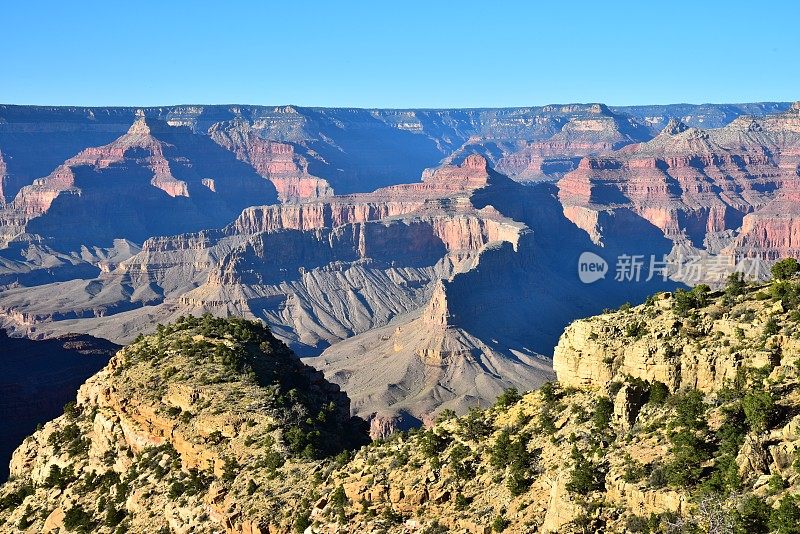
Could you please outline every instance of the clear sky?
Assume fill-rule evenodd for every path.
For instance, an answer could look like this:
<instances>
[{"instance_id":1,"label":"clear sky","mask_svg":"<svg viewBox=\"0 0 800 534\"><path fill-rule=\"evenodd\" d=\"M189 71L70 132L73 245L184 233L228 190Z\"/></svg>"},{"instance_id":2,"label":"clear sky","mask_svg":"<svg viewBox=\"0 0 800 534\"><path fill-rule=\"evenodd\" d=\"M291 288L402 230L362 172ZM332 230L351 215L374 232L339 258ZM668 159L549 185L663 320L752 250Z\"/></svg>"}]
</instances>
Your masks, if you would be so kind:
<instances>
[{"instance_id":1,"label":"clear sky","mask_svg":"<svg viewBox=\"0 0 800 534\"><path fill-rule=\"evenodd\" d=\"M518 106L573 102L603 102L613 104L732 102L800 100L800 1L775 1L578 1L428 0L204 2L200 1L10 1L0 6L0 37L3 51L0 66L0 103L78 105L163 105L183 103L385 107L459 107Z\"/></svg>"}]
</instances>

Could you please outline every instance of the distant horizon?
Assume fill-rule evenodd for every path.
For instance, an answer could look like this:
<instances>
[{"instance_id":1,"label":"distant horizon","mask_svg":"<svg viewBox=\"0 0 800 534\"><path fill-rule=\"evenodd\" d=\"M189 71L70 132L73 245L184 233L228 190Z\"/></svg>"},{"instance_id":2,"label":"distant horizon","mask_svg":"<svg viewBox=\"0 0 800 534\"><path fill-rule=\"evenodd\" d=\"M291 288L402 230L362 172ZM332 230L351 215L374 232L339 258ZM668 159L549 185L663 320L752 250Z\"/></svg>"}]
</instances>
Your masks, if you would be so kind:
<instances>
[{"instance_id":1,"label":"distant horizon","mask_svg":"<svg viewBox=\"0 0 800 534\"><path fill-rule=\"evenodd\" d=\"M74 104L21 104L5 102L0 102L0 107L21 107L44 108L79 109L151 109L185 107L228 107L239 106L244 107L277 108L288 107L306 109L316 109L335 110L350 109L357 110L412 111L478 110L501 110L510 109L541 108L553 106L566 106L577 105L582 106L603 105L609 108L625 108L671 106L733 106L767 104L792 104L800 101L800 94L798 98L785 100L755 100L731 102L721 101L705 101L697 103L683 101L662 103L611 104L599 101L575 102L554 102L543 104L511 105L505 106L458 106L436 107L411 107L407 106L397 107L336 106L314 105L305 105L292 103L272 104L245 103L241 102L227 103L186 103L143 105L129 104L94 105Z\"/></svg>"},{"instance_id":2,"label":"distant horizon","mask_svg":"<svg viewBox=\"0 0 800 534\"><path fill-rule=\"evenodd\" d=\"M743 0L732 0L722 5L685 0L654 5L628 0L605 3L576 0L568 4L538 3L510 0L490 6L478 0L464 0L458 4L417 0L378 3L362 1L339 3L305 0L291 4L236 0L222 6L209 2L140 0L135 6L113 3L32 0L3 6L4 39L15 46L5 57L0 75L0 100L25 105L88 107L164 107L166 102L294 102L298 107L380 109L471 109L531 107L530 102L603 102L610 106L665 105L651 103L780 102L796 100L800 83L798 64L800 3L783 0L766 0L755 6Z\"/></svg>"}]
</instances>

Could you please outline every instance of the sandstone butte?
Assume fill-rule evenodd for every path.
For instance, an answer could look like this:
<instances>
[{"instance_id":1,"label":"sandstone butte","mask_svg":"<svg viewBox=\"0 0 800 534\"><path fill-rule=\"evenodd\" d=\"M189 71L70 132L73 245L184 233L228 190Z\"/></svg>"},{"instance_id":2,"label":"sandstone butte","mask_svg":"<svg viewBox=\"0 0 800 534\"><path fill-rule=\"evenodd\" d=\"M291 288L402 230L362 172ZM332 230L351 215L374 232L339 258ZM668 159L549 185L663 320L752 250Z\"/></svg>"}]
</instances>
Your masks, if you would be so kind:
<instances>
[{"instance_id":1,"label":"sandstone butte","mask_svg":"<svg viewBox=\"0 0 800 534\"><path fill-rule=\"evenodd\" d=\"M245 207L254 203L267 203L276 199L275 190L248 165L235 159L233 155L204 136L194 135L185 128L173 127L147 118L140 112L126 133L107 145L86 148L60 165L48 175L22 187L0 211L0 246L6 248L14 242L43 242L62 250L88 245L109 245L113 239L125 238L140 242L151 236L221 225L230 220Z\"/></svg>"},{"instance_id":2,"label":"sandstone butte","mask_svg":"<svg viewBox=\"0 0 800 534\"><path fill-rule=\"evenodd\" d=\"M396 434L388 440L357 446L367 436L366 424L349 416L348 398L318 373L300 363L261 325L236 319L185 318L119 351L106 368L82 385L76 402L19 446L11 465L13 479L0 488L0 526L4 531L51 532L66 528L88 528L96 531L277 533L282 532L531 532L667 532L668 527L732 533L749 524L751 532L794 531L800 475L800 346L797 339L797 279L769 284L732 285L724 292L661 293L640 305L577 321L565 330L553 359L558 381L526 395L506 390L492 407L459 417L445 413L426 430Z\"/></svg>"},{"instance_id":3,"label":"sandstone butte","mask_svg":"<svg viewBox=\"0 0 800 534\"><path fill-rule=\"evenodd\" d=\"M800 254L796 234L798 167L800 163L800 102L785 112L760 118L742 116L723 127L715 129L692 128L674 119L653 140L628 145L615 152L583 158L577 168L559 180L559 196L567 216L599 243L615 222L615 213L632 212L643 218L669 238L714 253L771 260Z\"/></svg>"}]
</instances>

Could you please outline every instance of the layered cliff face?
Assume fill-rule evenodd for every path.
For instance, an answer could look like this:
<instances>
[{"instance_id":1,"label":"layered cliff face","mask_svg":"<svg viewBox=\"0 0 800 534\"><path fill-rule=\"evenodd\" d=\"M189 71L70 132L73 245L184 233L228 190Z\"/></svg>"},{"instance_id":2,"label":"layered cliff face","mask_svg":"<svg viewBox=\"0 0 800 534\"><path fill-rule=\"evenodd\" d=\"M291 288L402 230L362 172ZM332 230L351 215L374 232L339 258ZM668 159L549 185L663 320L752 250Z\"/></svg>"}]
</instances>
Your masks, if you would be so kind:
<instances>
[{"instance_id":1,"label":"layered cliff face","mask_svg":"<svg viewBox=\"0 0 800 534\"><path fill-rule=\"evenodd\" d=\"M774 202L793 197L797 188L797 154L800 143L796 125L798 110L796 106L784 113L759 119L739 118L719 129L699 130L674 120L654 139L646 143L630 145L608 156L584 158L577 169L559 180L559 196L568 217L585 230L597 241L602 241L600 217L604 210L630 209L675 241L703 247L727 231L742 230L742 247L752 246L753 239L761 242L752 248L764 247L766 259L774 259L777 254L792 253L791 246L783 246L778 252L772 251L783 230L780 220L776 222L776 236L758 236L758 214L745 224L742 220ZM729 253L739 254L734 244Z\"/></svg>"},{"instance_id":2,"label":"layered cliff face","mask_svg":"<svg viewBox=\"0 0 800 534\"><path fill-rule=\"evenodd\" d=\"M513 182L487 168L485 159L472 156L459 167L445 167L425 174L421 183L390 187L368 194L345 196L310 202L249 208L226 229L148 240L139 253L111 268L99 278L6 291L3 305L8 321L30 332L70 324L77 318L96 325L90 330L116 339L133 337L145 325L142 314L161 314L162 321L181 308L196 311L204 309L221 314L235 313L264 318L295 346L319 347L382 324L397 315L423 306L432 281L470 267L472 259L487 243L507 241L515 245L525 225L507 218L489 206L474 207L469 199L477 190L490 189L501 192ZM61 303L56 315L52 310L53 297ZM159 309L142 308L159 303ZM25 319L17 322L11 315Z\"/></svg>"},{"instance_id":3,"label":"layered cliff face","mask_svg":"<svg viewBox=\"0 0 800 534\"><path fill-rule=\"evenodd\" d=\"M214 124L209 130L209 136L216 142L225 148L235 153L237 158L252 165L261 176L270 180L276 188L280 200L284 202L325 197L333 195L333 191L326 180L308 174L308 163L306 159L296 154L292 144L266 140L260 137L247 121L238 118L233 121Z\"/></svg>"},{"instance_id":4,"label":"layered cliff face","mask_svg":"<svg viewBox=\"0 0 800 534\"><path fill-rule=\"evenodd\" d=\"M426 430L403 433L358 449L367 429L363 421L348 417L348 398L310 368L299 363L259 325L240 320L184 319L126 348L79 390L77 403L25 441L12 457L13 480L0 487L0 526L22 532L91 529L95 531L289 533L448 531L476 533L670 532L675 528L696 532L793 532L800 509L796 495L800 481L800 346L795 338L799 280L795 279L764 285L730 284L724 294L698 289L690 293L659 294L643 305L580 320L566 329L554 358L558 381L526 394L506 389L491 407L459 417L444 411ZM439 290L421 320L434 330L451 323L446 296ZM427 352L428 366L443 358L469 356ZM416 334L399 329L393 341L399 344ZM327 456L348 448L331 462Z\"/></svg>"},{"instance_id":5,"label":"layered cliff face","mask_svg":"<svg viewBox=\"0 0 800 534\"><path fill-rule=\"evenodd\" d=\"M61 250L73 250L81 245L110 245L113 239L125 238L140 242L150 236L223 225L231 220L246 206L275 200L274 188L244 164L239 163L228 153L206 138L192 134L187 130L149 121L142 112L124 135L104 146L87 148L58 167L49 175L21 188L13 200L0 213L3 247L15 240L27 241L40 239Z\"/></svg>"},{"instance_id":6,"label":"layered cliff face","mask_svg":"<svg viewBox=\"0 0 800 534\"><path fill-rule=\"evenodd\" d=\"M448 160L458 160L464 153L477 152L487 157L498 170L514 179L522 182L555 179L575 168L580 158L584 156L607 153L626 145L651 139L651 135L646 128L629 117L615 113L602 104L557 107L553 106L545 107L540 115L532 123L536 127L525 137L504 137L493 131L485 136L474 136L450 156Z\"/></svg>"}]
</instances>

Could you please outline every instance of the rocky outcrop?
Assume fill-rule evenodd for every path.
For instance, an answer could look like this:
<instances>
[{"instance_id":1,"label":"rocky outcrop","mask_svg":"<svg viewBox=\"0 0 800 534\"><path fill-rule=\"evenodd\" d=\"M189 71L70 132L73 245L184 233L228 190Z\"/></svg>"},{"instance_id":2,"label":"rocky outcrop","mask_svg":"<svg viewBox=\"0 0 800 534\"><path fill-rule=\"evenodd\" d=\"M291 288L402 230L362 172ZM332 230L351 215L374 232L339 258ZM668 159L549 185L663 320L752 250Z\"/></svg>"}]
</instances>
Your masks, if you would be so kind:
<instances>
[{"instance_id":1,"label":"rocky outcrop","mask_svg":"<svg viewBox=\"0 0 800 534\"><path fill-rule=\"evenodd\" d=\"M269 486L270 476L263 476L261 465L273 473L287 462L296 464L308 476L311 459L330 456L366 442L366 423L350 417L348 398L310 367L302 365L258 323L205 319L186 318L120 351L108 366L81 386L76 402L66 408L64 415L47 424L16 451L10 466L15 485L32 483L36 488L32 504L52 511L31 518L28 508L13 509L13 523L21 530L44 532L66 527L78 508L85 514L105 514L104 528L113 530L118 526L139 532L154 532L165 527L178 532L223 530L239 533L290 531L293 516L272 516L266 511L279 502L267 492L251 498L250 483ZM89 478L94 481L89 492L80 491L78 485ZM249 466L259 483L239 469ZM54 484L60 485L60 492L47 491ZM148 511L159 509L157 518ZM7 515L2 522L13 524ZM239 405L231 410L233 398Z\"/></svg>"},{"instance_id":2,"label":"rocky outcrop","mask_svg":"<svg viewBox=\"0 0 800 534\"><path fill-rule=\"evenodd\" d=\"M564 385L604 391L614 381L626 376L663 383L672 391L696 389L706 392L718 391L735 379L739 370L748 367L761 367L772 364L776 353L794 354L800 347L794 340L778 337L763 345L759 342L764 326L780 308L771 303L754 308L752 301L728 312L732 315L739 313L753 313L754 319L747 326L736 320L718 317L721 312L718 302L703 308L696 316L686 319L673 311L675 300L669 293L663 294L647 305L655 315L644 320L640 317L646 309L638 307L629 312L603 315L575 322L565 329L553 356L554 371ZM714 339L713 346L698 347L693 340L708 337ZM739 350L718 350L725 347L737 346Z\"/></svg>"},{"instance_id":3,"label":"rocky outcrop","mask_svg":"<svg viewBox=\"0 0 800 534\"><path fill-rule=\"evenodd\" d=\"M33 432L36 427L59 415L66 403L74 399L78 387L90 376L102 368L117 349L113 343L83 335L71 335L47 340L35 341L24 338L10 338L0 330L0 346L2 350L0 361L0 456L0 480L5 480L8 474L7 468L12 452L26 436Z\"/></svg>"}]
</instances>

